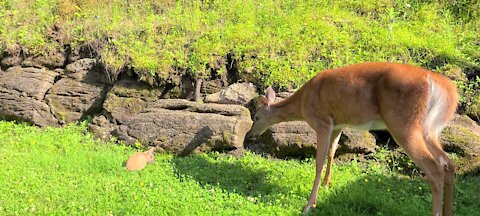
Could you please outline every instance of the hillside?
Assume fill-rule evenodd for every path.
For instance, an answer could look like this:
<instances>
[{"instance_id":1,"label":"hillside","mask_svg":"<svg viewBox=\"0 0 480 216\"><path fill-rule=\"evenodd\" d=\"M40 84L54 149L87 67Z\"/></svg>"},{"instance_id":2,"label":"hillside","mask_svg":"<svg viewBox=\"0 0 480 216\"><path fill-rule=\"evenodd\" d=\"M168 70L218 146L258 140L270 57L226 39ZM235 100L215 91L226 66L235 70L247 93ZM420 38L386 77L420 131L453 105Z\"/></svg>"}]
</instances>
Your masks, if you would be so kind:
<instances>
[{"instance_id":1,"label":"hillside","mask_svg":"<svg viewBox=\"0 0 480 216\"><path fill-rule=\"evenodd\" d=\"M123 72L132 72L148 83L155 84L154 80L167 80L173 74L186 74L192 77L206 78L229 73L235 74L237 80L250 81L260 86L272 85L280 89L296 88L319 71L358 62L371 61L385 61L409 63L445 73L455 79L462 92L462 110L473 115L480 113L479 81L476 77L480 70L480 5L478 1L465 0L452 2L439 0L435 1L350 0L334 1L280 1L266 0L208 1L134 0L130 1L86 0L14 0L0 2L0 43L2 56L22 55L26 56L49 55L60 53L88 52L100 61L113 79ZM2 68L9 66L3 61Z\"/></svg>"}]
</instances>

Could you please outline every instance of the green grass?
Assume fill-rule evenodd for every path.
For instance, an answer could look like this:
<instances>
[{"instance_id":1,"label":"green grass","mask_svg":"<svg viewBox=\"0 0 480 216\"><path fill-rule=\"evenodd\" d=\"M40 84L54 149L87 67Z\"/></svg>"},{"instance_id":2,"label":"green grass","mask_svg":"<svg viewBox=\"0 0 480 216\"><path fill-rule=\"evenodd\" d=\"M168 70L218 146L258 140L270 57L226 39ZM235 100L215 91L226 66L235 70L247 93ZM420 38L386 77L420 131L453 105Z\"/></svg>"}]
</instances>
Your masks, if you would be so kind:
<instances>
[{"instance_id":1,"label":"green grass","mask_svg":"<svg viewBox=\"0 0 480 216\"><path fill-rule=\"evenodd\" d=\"M224 74L230 69L238 75L241 81L250 81L260 87L271 85L281 90L297 88L321 70L367 61L383 61L407 63L450 74L452 69L459 69L470 77L457 80L461 95L461 111L472 116L480 116L480 83L476 77L480 68L480 1L468 0L444 1L436 0L379 0L309 0L305 1L285 0L233 0L184 1L166 0L0 0L0 55L14 51L21 46L25 55L46 55L67 45L78 51L82 45L89 44L89 52L98 53L98 58L113 78L131 69L144 81L152 85L174 79L179 74L195 77L208 77L212 71L218 74Z\"/></svg>"},{"instance_id":2,"label":"green grass","mask_svg":"<svg viewBox=\"0 0 480 216\"><path fill-rule=\"evenodd\" d=\"M223 74L227 69L224 65L228 54L232 55L243 79L264 85L273 85L283 88L297 87L320 70L363 61L387 61L404 62L441 70L444 64L468 67L478 66L480 31L478 27L480 23L480 4L476 1L463 0L452 3L448 1L390 0L348 0L336 1L326 0L294 1L212 0L208 1L136 0L131 1L85 0L2 0L0 4L0 43L6 50L16 44L24 45L30 53L46 53L60 46L56 39L77 49L81 44L96 42L102 61L112 70L120 70L124 67L134 67L138 73L150 74L165 78L172 72L190 73L195 76L206 76L212 68ZM60 27L60 32L54 36L50 35L54 25Z\"/></svg>"},{"instance_id":3,"label":"green grass","mask_svg":"<svg viewBox=\"0 0 480 216\"><path fill-rule=\"evenodd\" d=\"M75 126L71 125L61 129L39 129L35 127L9 122L0 122L0 215L52 214L68 215L72 214L129 215L299 215L309 193L314 175L314 164L312 158L304 161L288 160L275 160L248 153L241 159L218 153L203 154L189 157L178 157L170 155L156 155L156 163L148 166L141 172L125 172L121 163L135 150L130 147L95 141L90 134L85 132L85 125ZM373 163L356 163L334 166L332 188L320 190L318 204L313 215L428 215L430 211L430 192L427 183L420 177L410 177L389 171L386 167ZM456 215L479 215L480 180L477 176L457 177L457 187L455 201Z\"/></svg>"}]
</instances>

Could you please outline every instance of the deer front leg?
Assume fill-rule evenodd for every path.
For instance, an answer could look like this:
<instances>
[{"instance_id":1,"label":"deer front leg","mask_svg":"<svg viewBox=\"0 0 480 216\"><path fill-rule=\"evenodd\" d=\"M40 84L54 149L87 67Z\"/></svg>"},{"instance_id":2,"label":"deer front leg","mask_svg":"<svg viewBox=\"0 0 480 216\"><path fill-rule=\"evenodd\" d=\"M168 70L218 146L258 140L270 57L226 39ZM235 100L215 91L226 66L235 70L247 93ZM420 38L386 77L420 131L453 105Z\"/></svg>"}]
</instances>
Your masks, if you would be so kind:
<instances>
[{"instance_id":1,"label":"deer front leg","mask_svg":"<svg viewBox=\"0 0 480 216\"><path fill-rule=\"evenodd\" d=\"M338 144L341 134L341 129L337 129L339 130L334 130L331 135L331 140L328 155L328 159L325 176L323 184L324 187L328 187L331 181L331 168L332 166L335 153L338 146Z\"/></svg>"},{"instance_id":2,"label":"deer front leg","mask_svg":"<svg viewBox=\"0 0 480 216\"><path fill-rule=\"evenodd\" d=\"M314 183L307 204L304 208L303 213L306 214L311 208L316 206L318 191L325 159L326 153L328 149L330 141L330 137L332 132L333 125L331 123L320 127L314 127L317 137L316 163L316 173Z\"/></svg>"}]
</instances>

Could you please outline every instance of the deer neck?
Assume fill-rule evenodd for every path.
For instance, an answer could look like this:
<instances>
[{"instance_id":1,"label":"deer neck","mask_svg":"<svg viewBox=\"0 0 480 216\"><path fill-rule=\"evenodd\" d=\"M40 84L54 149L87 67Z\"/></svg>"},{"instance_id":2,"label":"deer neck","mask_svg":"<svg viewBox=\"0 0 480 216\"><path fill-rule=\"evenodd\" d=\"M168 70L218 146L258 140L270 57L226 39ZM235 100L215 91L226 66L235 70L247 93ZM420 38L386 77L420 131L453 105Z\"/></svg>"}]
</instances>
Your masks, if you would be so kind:
<instances>
[{"instance_id":1,"label":"deer neck","mask_svg":"<svg viewBox=\"0 0 480 216\"><path fill-rule=\"evenodd\" d=\"M275 103L270 106L272 113L276 118L276 123L290 121L302 120L301 109L301 105L302 91L297 91L296 93L285 99L279 102Z\"/></svg>"}]
</instances>

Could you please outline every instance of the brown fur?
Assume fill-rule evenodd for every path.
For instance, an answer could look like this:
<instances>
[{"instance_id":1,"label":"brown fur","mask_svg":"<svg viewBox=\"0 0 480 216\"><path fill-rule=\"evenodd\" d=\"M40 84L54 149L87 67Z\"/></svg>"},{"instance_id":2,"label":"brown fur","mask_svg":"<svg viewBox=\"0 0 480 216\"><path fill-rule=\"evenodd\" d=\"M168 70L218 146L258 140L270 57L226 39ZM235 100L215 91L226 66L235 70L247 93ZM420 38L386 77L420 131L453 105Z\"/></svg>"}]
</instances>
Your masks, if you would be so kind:
<instances>
[{"instance_id":1,"label":"brown fur","mask_svg":"<svg viewBox=\"0 0 480 216\"><path fill-rule=\"evenodd\" d=\"M131 171L138 171L144 169L148 162L149 163L155 162L154 161L154 154L155 147L153 147L148 150L149 151L134 153L136 154L131 155L128 159L125 166L126 170Z\"/></svg>"},{"instance_id":2,"label":"brown fur","mask_svg":"<svg viewBox=\"0 0 480 216\"><path fill-rule=\"evenodd\" d=\"M318 189L325 158L328 149L328 161L324 185L328 185L330 181L330 173L331 165L341 131L343 127L352 126L363 126L369 128L374 128L379 125L385 126L400 146L406 151L409 156L425 173L432 189L432 215L453 215L454 164L442 149L438 138L431 129L441 130L453 116L458 102L458 94L456 88L448 78L430 71L410 65L393 63L362 63L325 71L318 74L305 84L292 96L280 102L273 103L274 96L270 91L266 96L261 96L258 100L261 106L256 113L253 126L248 135L258 135L264 132L270 125L284 121L305 120L317 133L316 175L313 188L303 213L305 213L316 204ZM438 125L428 129L424 128L425 120L429 115L438 119ZM432 100L433 87L438 87L436 91L444 103ZM440 116L433 115L430 111L435 106L440 107Z\"/></svg>"}]
</instances>

